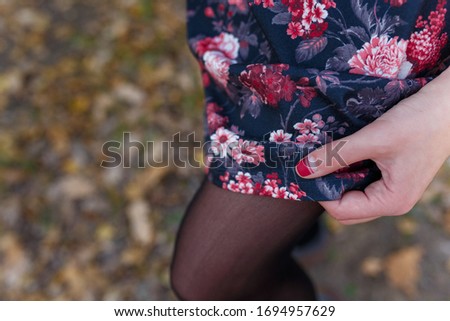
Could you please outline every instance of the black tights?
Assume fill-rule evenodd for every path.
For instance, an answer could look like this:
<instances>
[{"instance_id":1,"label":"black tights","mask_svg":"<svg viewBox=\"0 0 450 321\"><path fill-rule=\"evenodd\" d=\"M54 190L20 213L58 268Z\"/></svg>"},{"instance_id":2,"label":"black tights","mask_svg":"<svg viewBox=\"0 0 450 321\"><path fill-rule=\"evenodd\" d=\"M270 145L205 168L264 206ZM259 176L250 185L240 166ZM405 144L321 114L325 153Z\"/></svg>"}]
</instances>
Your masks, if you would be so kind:
<instances>
[{"instance_id":1,"label":"black tights","mask_svg":"<svg viewBox=\"0 0 450 321\"><path fill-rule=\"evenodd\" d=\"M245 195L224 190L205 180L189 205L178 231L170 271L171 287L179 300L316 300L316 291L307 274L292 258L290 254L293 245L306 234L323 212L323 208L316 202L300 202L275 199L268 197Z\"/></svg>"}]
</instances>

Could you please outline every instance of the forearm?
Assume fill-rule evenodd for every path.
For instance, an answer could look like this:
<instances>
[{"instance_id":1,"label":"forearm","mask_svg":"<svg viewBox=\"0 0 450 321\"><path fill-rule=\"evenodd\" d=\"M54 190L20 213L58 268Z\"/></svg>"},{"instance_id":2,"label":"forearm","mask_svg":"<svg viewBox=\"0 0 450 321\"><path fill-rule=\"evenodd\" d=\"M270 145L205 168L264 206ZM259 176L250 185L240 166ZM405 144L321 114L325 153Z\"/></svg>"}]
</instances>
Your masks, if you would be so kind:
<instances>
[{"instance_id":1,"label":"forearm","mask_svg":"<svg viewBox=\"0 0 450 321\"><path fill-rule=\"evenodd\" d=\"M423 121L428 123L426 125L430 127L435 127L437 130L435 135L441 137L429 137L431 138L440 140L443 145L443 149L446 150L447 156L450 156L450 68L448 68L432 81L426 85L416 94L410 97L416 107L416 109L424 114Z\"/></svg>"},{"instance_id":2,"label":"forearm","mask_svg":"<svg viewBox=\"0 0 450 321\"><path fill-rule=\"evenodd\" d=\"M420 92L426 97L424 97L428 102L429 106L433 105L433 107L440 116L447 123L447 127L450 131L450 68L448 68L433 80L422 88Z\"/></svg>"}]
</instances>

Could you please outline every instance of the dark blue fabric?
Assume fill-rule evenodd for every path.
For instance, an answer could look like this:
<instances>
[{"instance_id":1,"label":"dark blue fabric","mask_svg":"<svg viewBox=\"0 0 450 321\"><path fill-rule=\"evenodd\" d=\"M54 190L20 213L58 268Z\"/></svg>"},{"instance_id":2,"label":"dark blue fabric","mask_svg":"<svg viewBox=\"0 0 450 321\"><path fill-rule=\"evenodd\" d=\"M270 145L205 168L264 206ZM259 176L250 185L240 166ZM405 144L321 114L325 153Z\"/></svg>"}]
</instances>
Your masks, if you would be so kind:
<instances>
[{"instance_id":1,"label":"dark blue fabric","mask_svg":"<svg viewBox=\"0 0 450 321\"><path fill-rule=\"evenodd\" d=\"M205 155L208 160L208 178L217 185L235 192L295 200L331 200L340 198L345 191L356 189L361 190L380 177L380 171L370 159L360 162L338 172L317 179L305 180L295 173L295 164L313 150L331 141L348 136L370 123L403 99L415 93L434 78L448 66L450 49L447 39L448 26L447 1L388 0L384 1L368 0L334 1L326 0L187 0L189 48L198 60L202 76L205 95Z\"/></svg>"}]
</instances>

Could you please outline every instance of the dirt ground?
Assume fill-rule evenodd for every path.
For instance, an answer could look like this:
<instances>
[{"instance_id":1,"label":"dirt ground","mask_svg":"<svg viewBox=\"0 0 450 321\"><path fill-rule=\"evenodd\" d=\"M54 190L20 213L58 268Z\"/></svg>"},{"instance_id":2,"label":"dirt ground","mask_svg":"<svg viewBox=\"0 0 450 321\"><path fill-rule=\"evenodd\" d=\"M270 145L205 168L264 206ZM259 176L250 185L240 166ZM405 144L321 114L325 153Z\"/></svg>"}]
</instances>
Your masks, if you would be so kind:
<instances>
[{"instance_id":1,"label":"dirt ground","mask_svg":"<svg viewBox=\"0 0 450 321\"><path fill-rule=\"evenodd\" d=\"M175 298L170 289L168 272L175 234L184 210L202 178L202 169L117 167L112 169L101 168L103 143L120 139L126 131L136 140L159 142L170 139L177 131L202 133L202 95L197 67L185 44L184 2L180 0L153 1L143 0L0 0L0 186L0 300L171 300ZM450 300L450 162L444 167L414 210L404 217L387 218L356 226L341 226L328 217L325 223L329 237L319 257L309 259L308 268L317 285L350 300ZM160 157L164 151L157 146L153 153Z\"/></svg>"}]
</instances>

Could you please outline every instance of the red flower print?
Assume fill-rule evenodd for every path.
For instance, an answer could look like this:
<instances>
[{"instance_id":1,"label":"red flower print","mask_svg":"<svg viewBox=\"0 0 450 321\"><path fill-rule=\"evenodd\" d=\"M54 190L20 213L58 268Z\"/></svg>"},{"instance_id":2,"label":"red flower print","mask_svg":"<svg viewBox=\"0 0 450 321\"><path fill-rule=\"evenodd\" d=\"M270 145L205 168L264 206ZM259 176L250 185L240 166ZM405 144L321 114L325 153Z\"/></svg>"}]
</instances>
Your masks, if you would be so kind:
<instances>
[{"instance_id":1,"label":"red flower print","mask_svg":"<svg viewBox=\"0 0 450 321\"><path fill-rule=\"evenodd\" d=\"M324 23L317 24L313 24L311 27L309 36L312 38L322 36L324 33L328 28L328 23L326 22L322 22Z\"/></svg>"},{"instance_id":2,"label":"red flower print","mask_svg":"<svg viewBox=\"0 0 450 321\"><path fill-rule=\"evenodd\" d=\"M364 168L363 165L364 165L363 161L359 161L350 165L347 167L342 168L334 172L333 175L337 178L346 179L350 179L354 181L355 182L357 182L363 179L367 176L369 172L368 168Z\"/></svg>"},{"instance_id":3,"label":"red flower print","mask_svg":"<svg viewBox=\"0 0 450 321\"><path fill-rule=\"evenodd\" d=\"M281 183L281 179L280 181L279 176L277 172L272 172L274 173L267 174L266 177L267 179L274 180L279 184Z\"/></svg>"},{"instance_id":4,"label":"red flower print","mask_svg":"<svg viewBox=\"0 0 450 321\"><path fill-rule=\"evenodd\" d=\"M306 108L310 107L312 99L316 97L317 93L315 89L309 85L309 79L306 77L302 77L297 83L297 90L299 90L299 99L302 106Z\"/></svg>"},{"instance_id":5,"label":"red flower print","mask_svg":"<svg viewBox=\"0 0 450 321\"><path fill-rule=\"evenodd\" d=\"M275 188L272 192L272 197L275 198L284 199L288 199L289 197L289 193L286 188L287 187L281 187L279 188Z\"/></svg>"},{"instance_id":6,"label":"red flower print","mask_svg":"<svg viewBox=\"0 0 450 321\"><path fill-rule=\"evenodd\" d=\"M224 175L220 175L219 178L222 182L228 182L229 180L230 175L229 172L225 172Z\"/></svg>"},{"instance_id":7,"label":"red flower print","mask_svg":"<svg viewBox=\"0 0 450 321\"><path fill-rule=\"evenodd\" d=\"M241 171L240 171L233 177L235 178L230 180L230 174L227 172L219 177L222 182L222 188L232 191L244 194L252 194L282 199L298 200L307 195L296 183L290 183L289 186L280 186L281 182L277 173L267 174L264 183L255 182L251 174Z\"/></svg>"},{"instance_id":8,"label":"red flower print","mask_svg":"<svg viewBox=\"0 0 450 321\"><path fill-rule=\"evenodd\" d=\"M254 95L264 103L276 108L281 100L291 101L296 88L295 82L291 80L289 76L284 76L282 73L283 70L287 70L290 66L283 64L276 64L270 65L255 64L247 66L247 69L240 74L239 80L254 93Z\"/></svg>"},{"instance_id":9,"label":"red flower print","mask_svg":"<svg viewBox=\"0 0 450 321\"><path fill-rule=\"evenodd\" d=\"M444 48L447 43L448 39L447 33L442 33L446 23L445 17L447 12L446 5L448 0L439 0L437 6L436 10L431 12L428 17L428 20L424 20L422 16L419 17L416 23L416 29L422 29L413 33L410 38L407 49L408 60L414 64L413 71L414 72L418 73L429 68L433 68L440 59L442 49Z\"/></svg>"},{"instance_id":10,"label":"red flower print","mask_svg":"<svg viewBox=\"0 0 450 321\"><path fill-rule=\"evenodd\" d=\"M252 179L250 174L248 173L244 173L240 171L235 177L236 181L243 184L252 183Z\"/></svg>"},{"instance_id":11,"label":"red flower print","mask_svg":"<svg viewBox=\"0 0 450 321\"><path fill-rule=\"evenodd\" d=\"M274 6L274 1L272 0L254 0L254 4L258 5L263 4L264 9L265 8L272 7Z\"/></svg>"},{"instance_id":12,"label":"red flower print","mask_svg":"<svg viewBox=\"0 0 450 321\"><path fill-rule=\"evenodd\" d=\"M208 103L206 107L206 115L208 128L210 133L215 131L220 127L224 127L228 122L229 121L228 117L220 115L219 112L223 111L221 110L224 110L215 103Z\"/></svg>"},{"instance_id":13,"label":"red flower print","mask_svg":"<svg viewBox=\"0 0 450 321\"><path fill-rule=\"evenodd\" d=\"M250 163L256 165L258 165L265 162L264 153L264 146L256 144L258 142L239 139L239 141L231 147L231 154L233 158L238 164L245 163Z\"/></svg>"},{"instance_id":14,"label":"red flower print","mask_svg":"<svg viewBox=\"0 0 450 321\"><path fill-rule=\"evenodd\" d=\"M332 0L281 0L282 4L287 7L287 11L291 14L291 20L288 24L287 33L292 39L296 39L297 37L301 37L304 39L319 37L327 30L329 24L324 24L324 20L328 17L328 8L336 8L336 3ZM273 0L254 0L253 3L257 5L263 4L264 8L273 7L274 5Z\"/></svg>"},{"instance_id":15,"label":"red flower print","mask_svg":"<svg viewBox=\"0 0 450 321\"><path fill-rule=\"evenodd\" d=\"M231 60L225 57L221 52L213 51L207 51L203 57L206 69L213 78L219 83L223 86L226 87L229 77L229 66L237 61Z\"/></svg>"},{"instance_id":16,"label":"red flower print","mask_svg":"<svg viewBox=\"0 0 450 321\"><path fill-rule=\"evenodd\" d=\"M287 34L293 39L303 36L305 32L301 23L299 22L290 22L288 25Z\"/></svg>"},{"instance_id":17,"label":"red flower print","mask_svg":"<svg viewBox=\"0 0 450 321\"><path fill-rule=\"evenodd\" d=\"M246 0L228 0L228 4L236 6L240 11L245 12L247 9L247 4Z\"/></svg>"},{"instance_id":18,"label":"red flower print","mask_svg":"<svg viewBox=\"0 0 450 321\"><path fill-rule=\"evenodd\" d=\"M313 22L322 23L324 22L324 19L326 19L328 15L328 11L326 10L325 5L320 3L316 3L314 7L312 9L312 20Z\"/></svg>"},{"instance_id":19,"label":"red flower print","mask_svg":"<svg viewBox=\"0 0 450 321\"><path fill-rule=\"evenodd\" d=\"M390 2L390 5L395 7L399 7L406 3L408 1L406 0L384 0L385 4L386 3Z\"/></svg>"},{"instance_id":20,"label":"red flower print","mask_svg":"<svg viewBox=\"0 0 450 321\"><path fill-rule=\"evenodd\" d=\"M205 68L216 81L223 86L226 87L229 75L229 67L232 63L236 63L235 57L237 59L239 48L239 40L231 34L225 33L221 33L220 35L212 38L211 37L207 37L197 42L196 47L196 51L203 59Z\"/></svg>"},{"instance_id":21,"label":"red flower print","mask_svg":"<svg viewBox=\"0 0 450 321\"><path fill-rule=\"evenodd\" d=\"M277 185L281 184L281 180L278 179L278 174L276 173L274 173L274 175L269 174L266 176L267 178L264 182L263 190L262 191L262 195L265 195L272 196L272 192L280 186Z\"/></svg>"},{"instance_id":22,"label":"red flower print","mask_svg":"<svg viewBox=\"0 0 450 321\"><path fill-rule=\"evenodd\" d=\"M227 33L222 33L218 36L214 37L207 37L197 42L196 47L196 52L202 57L206 52L210 51L221 52L223 56L229 59L233 59L237 58L239 49L239 41L234 35Z\"/></svg>"},{"instance_id":23,"label":"red flower print","mask_svg":"<svg viewBox=\"0 0 450 321\"><path fill-rule=\"evenodd\" d=\"M289 190L291 194L290 195L290 199L297 199L306 196L306 193L300 189L299 185L298 185L294 183L290 183L290 185Z\"/></svg>"},{"instance_id":24,"label":"red flower print","mask_svg":"<svg viewBox=\"0 0 450 321\"><path fill-rule=\"evenodd\" d=\"M231 191L238 192L244 194L259 194L261 190L261 184L255 184L250 173L246 173L239 171L235 177L235 179L228 182L223 182L222 187ZM228 175L229 177L229 172Z\"/></svg>"},{"instance_id":25,"label":"red flower print","mask_svg":"<svg viewBox=\"0 0 450 321\"><path fill-rule=\"evenodd\" d=\"M215 16L214 11L211 7L205 7L204 11L204 15L207 17L212 18Z\"/></svg>"},{"instance_id":26,"label":"red flower print","mask_svg":"<svg viewBox=\"0 0 450 321\"><path fill-rule=\"evenodd\" d=\"M240 192L240 190L239 183L238 183L233 180L231 180L226 186L228 190L235 192Z\"/></svg>"},{"instance_id":27,"label":"red flower print","mask_svg":"<svg viewBox=\"0 0 450 321\"><path fill-rule=\"evenodd\" d=\"M332 7L332 8L336 8L336 3L332 0L322 0L322 2L325 6L326 9L328 9ZM405 1L406 3L406 0Z\"/></svg>"}]
</instances>

